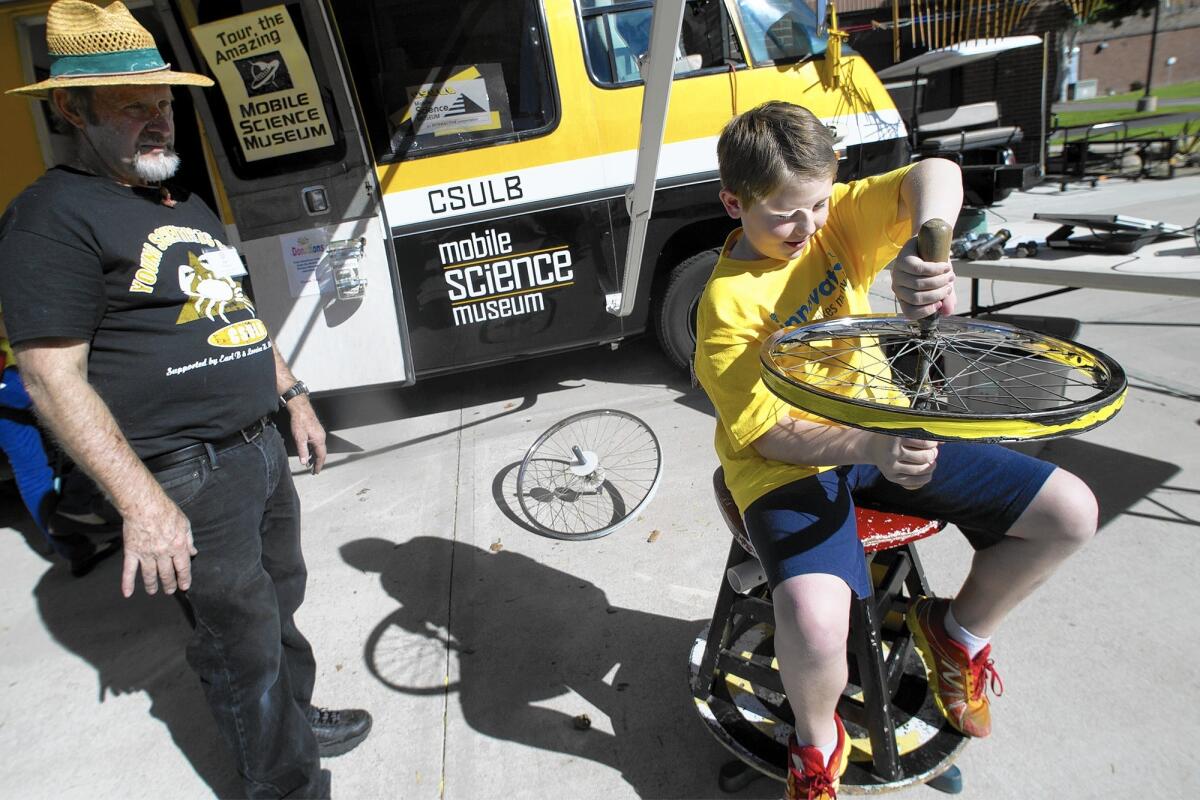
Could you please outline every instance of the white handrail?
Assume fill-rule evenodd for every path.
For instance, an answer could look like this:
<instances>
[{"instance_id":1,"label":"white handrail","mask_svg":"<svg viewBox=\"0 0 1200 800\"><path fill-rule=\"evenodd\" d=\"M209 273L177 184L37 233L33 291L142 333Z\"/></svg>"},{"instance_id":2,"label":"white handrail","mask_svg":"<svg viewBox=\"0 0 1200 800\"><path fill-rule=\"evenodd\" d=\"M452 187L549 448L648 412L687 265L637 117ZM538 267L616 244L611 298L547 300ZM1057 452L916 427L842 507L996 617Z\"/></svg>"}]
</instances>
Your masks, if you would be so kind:
<instances>
[{"instance_id":1,"label":"white handrail","mask_svg":"<svg viewBox=\"0 0 1200 800\"><path fill-rule=\"evenodd\" d=\"M626 206L631 220L624 264L624 272L619 293L607 296L606 311L620 317L629 316L633 310L641 269L641 262L656 183L656 175L663 138L674 70L676 49L680 34L685 0L657 0L654 5L649 48L643 68L644 90L634 184L626 191Z\"/></svg>"}]
</instances>

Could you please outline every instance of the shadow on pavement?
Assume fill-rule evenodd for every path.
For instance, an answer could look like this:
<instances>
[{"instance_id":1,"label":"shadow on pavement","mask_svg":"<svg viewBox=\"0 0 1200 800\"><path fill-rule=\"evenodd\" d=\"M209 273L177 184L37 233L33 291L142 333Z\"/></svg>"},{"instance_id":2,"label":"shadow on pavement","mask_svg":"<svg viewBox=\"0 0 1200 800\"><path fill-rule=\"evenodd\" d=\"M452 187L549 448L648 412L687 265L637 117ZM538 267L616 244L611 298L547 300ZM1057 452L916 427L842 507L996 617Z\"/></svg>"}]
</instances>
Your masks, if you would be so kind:
<instances>
[{"instance_id":1,"label":"shadow on pavement","mask_svg":"<svg viewBox=\"0 0 1200 800\"><path fill-rule=\"evenodd\" d=\"M580 389L576 382L591 380L630 384L668 385L687 390L687 377L669 363L652 338L642 337L624 344L616 350L598 346L555 355L420 379L412 386L368 390L336 396L319 397L313 402L327 429L336 430L449 411L523 397L523 408L531 407L542 394Z\"/></svg>"},{"instance_id":2,"label":"shadow on pavement","mask_svg":"<svg viewBox=\"0 0 1200 800\"><path fill-rule=\"evenodd\" d=\"M365 645L365 662L376 679L397 692L420 695L456 694L467 725L484 736L594 761L619 771L638 796L660 798L714 798L726 796L716 785L718 769L730 757L705 731L686 685L688 651L706 620L682 620L610 605L603 590L590 582L506 550L492 552L434 537L419 537L399 544L380 538L363 538L342 546L342 559L359 570L379 573L382 585L400 606L378 624ZM752 797L778 797L782 787L771 781L757 781L738 795ZM457 664L457 679L445 684L448 652ZM593 726L583 731L574 724L576 714L592 716Z\"/></svg>"},{"instance_id":3,"label":"shadow on pavement","mask_svg":"<svg viewBox=\"0 0 1200 800\"><path fill-rule=\"evenodd\" d=\"M363 391L314 399L314 406L329 435L327 446L331 454L351 453L324 467L329 470L367 458L395 451L528 411L546 393L586 389L585 381L670 386L684 393L678 402L713 413L701 389L689 387L688 378L668 361L653 340L642 336L616 350L598 347L420 380L415 386ZM335 431L507 401L498 411L377 449L365 450L331 433ZM281 431L288 431L288 416L280 410L274 421ZM295 448L290 436L283 436L290 455L295 456Z\"/></svg>"},{"instance_id":4,"label":"shadow on pavement","mask_svg":"<svg viewBox=\"0 0 1200 800\"><path fill-rule=\"evenodd\" d=\"M1099 505L1099 529L1121 514L1140 514L1128 510L1143 499L1158 503L1148 496L1181 471L1178 465L1135 453L1107 447L1077 438L1063 438L1017 447L1071 472L1087 483L1097 498Z\"/></svg>"},{"instance_id":5,"label":"shadow on pavement","mask_svg":"<svg viewBox=\"0 0 1200 800\"><path fill-rule=\"evenodd\" d=\"M186 664L184 653L191 631L176 600L162 594L150 597L140 591L127 600L120 595L120 558L106 560L85 578L72 579L64 563L47 570L33 591L46 629L63 647L86 661L97 671L96 703L103 703L109 696L144 693L150 701L150 715L162 722L179 749L217 797L237 797L244 791L230 756L226 754L197 679ZM130 753L126 767L140 760L140 753ZM86 710L87 702L75 703Z\"/></svg>"}]
</instances>

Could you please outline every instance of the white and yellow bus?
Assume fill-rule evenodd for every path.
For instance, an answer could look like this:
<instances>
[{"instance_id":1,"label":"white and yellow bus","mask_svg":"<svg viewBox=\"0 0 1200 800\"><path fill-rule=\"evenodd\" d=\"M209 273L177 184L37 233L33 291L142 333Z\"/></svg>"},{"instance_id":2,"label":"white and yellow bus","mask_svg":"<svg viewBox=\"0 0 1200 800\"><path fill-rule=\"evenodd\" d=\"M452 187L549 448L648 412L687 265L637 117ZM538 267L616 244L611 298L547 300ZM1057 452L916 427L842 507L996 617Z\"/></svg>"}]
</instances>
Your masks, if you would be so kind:
<instances>
[{"instance_id":1,"label":"white and yellow bus","mask_svg":"<svg viewBox=\"0 0 1200 800\"><path fill-rule=\"evenodd\" d=\"M729 117L768 99L787 99L807 106L837 131L843 179L880 172L908 162L907 136L900 115L868 64L852 52L828 53L823 0L658 0L683 16L649 59L655 0L131 0L126 3L177 68L210 74L218 84L209 90L176 91L178 146L186 167L182 182L212 202L248 263L256 309L297 371L320 393L411 382L420 377L622 340L653 329L674 361L685 364L693 346L691 311L731 223L717 201L716 136ZM0 208L64 155L68 143L41 102L1 94L4 167L0 176ZM47 75L44 27L48 2L0 2L0 85L7 89ZM655 124L662 133L656 171L648 172L654 211L630 214L641 137Z\"/></svg>"}]
</instances>

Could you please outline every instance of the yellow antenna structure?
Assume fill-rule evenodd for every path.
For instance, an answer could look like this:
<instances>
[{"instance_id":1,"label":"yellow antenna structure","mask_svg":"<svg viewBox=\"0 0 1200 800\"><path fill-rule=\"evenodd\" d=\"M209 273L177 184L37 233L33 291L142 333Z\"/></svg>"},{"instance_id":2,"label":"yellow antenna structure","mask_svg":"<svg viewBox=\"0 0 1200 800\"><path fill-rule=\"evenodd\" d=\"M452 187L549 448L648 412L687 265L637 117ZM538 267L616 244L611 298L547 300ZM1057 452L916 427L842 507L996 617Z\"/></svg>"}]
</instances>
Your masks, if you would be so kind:
<instances>
[{"instance_id":1,"label":"yellow antenna structure","mask_svg":"<svg viewBox=\"0 0 1200 800\"><path fill-rule=\"evenodd\" d=\"M834 0L829 0L829 8L830 22L828 30L828 43L825 62L827 67L831 85L835 88L841 86L841 44L848 38L848 34L838 27L836 5Z\"/></svg>"}]
</instances>

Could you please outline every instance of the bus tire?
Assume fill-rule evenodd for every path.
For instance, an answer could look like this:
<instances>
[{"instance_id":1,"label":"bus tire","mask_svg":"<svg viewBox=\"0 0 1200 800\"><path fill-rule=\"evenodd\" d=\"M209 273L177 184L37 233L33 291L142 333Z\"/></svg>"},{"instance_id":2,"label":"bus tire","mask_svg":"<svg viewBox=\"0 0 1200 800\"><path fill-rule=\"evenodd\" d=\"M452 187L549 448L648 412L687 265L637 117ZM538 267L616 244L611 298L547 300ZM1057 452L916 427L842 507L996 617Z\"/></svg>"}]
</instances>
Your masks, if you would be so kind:
<instances>
[{"instance_id":1,"label":"bus tire","mask_svg":"<svg viewBox=\"0 0 1200 800\"><path fill-rule=\"evenodd\" d=\"M684 372L690 371L696 344L695 320L696 310L701 294L718 260L719 248L699 252L673 267L657 310L657 334L660 346L670 360Z\"/></svg>"}]
</instances>

